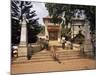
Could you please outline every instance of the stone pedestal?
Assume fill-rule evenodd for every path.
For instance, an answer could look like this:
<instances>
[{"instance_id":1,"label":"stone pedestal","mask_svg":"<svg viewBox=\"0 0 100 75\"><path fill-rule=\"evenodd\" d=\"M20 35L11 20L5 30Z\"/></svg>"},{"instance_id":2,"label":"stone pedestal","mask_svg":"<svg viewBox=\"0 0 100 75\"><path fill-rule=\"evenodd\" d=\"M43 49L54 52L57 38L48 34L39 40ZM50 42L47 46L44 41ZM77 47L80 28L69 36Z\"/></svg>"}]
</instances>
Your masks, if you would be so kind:
<instances>
[{"instance_id":1,"label":"stone pedestal","mask_svg":"<svg viewBox=\"0 0 100 75\"><path fill-rule=\"evenodd\" d=\"M23 16L23 19L21 23L21 33L20 42L18 50L18 56L27 56L27 28L26 24L27 26L26 20Z\"/></svg>"},{"instance_id":2,"label":"stone pedestal","mask_svg":"<svg viewBox=\"0 0 100 75\"><path fill-rule=\"evenodd\" d=\"M24 45L25 43L24 44L20 43L18 50L18 56L25 56L26 58L27 54L27 45Z\"/></svg>"}]
</instances>

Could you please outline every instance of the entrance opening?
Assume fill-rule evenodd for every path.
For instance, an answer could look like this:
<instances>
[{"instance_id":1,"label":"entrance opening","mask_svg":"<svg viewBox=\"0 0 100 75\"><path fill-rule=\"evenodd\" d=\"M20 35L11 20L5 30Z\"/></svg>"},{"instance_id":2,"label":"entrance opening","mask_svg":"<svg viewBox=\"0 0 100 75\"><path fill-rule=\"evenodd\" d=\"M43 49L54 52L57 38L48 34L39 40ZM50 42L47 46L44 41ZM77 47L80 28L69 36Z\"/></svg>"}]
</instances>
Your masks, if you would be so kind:
<instances>
[{"instance_id":1,"label":"entrance opening","mask_svg":"<svg viewBox=\"0 0 100 75\"><path fill-rule=\"evenodd\" d=\"M50 32L49 33L49 39L52 40L57 40L58 36L58 32L54 31Z\"/></svg>"}]
</instances>

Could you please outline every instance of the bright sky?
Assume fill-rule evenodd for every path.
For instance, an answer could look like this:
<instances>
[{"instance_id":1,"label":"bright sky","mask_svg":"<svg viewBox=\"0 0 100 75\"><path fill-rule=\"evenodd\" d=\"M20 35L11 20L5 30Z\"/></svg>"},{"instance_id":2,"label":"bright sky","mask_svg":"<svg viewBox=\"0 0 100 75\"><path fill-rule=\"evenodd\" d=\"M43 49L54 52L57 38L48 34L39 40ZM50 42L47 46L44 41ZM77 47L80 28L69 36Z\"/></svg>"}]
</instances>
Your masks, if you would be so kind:
<instances>
[{"instance_id":1,"label":"bright sky","mask_svg":"<svg viewBox=\"0 0 100 75\"><path fill-rule=\"evenodd\" d=\"M37 17L36 15L36 17L40 19L38 20L40 24L44 25L43 21L43 17L49 16L48 15L48 11L46 10L45 3L38 2L34 2L32 3L33 5L34 10L36 10Z\"/></svg>"}]
</instances>

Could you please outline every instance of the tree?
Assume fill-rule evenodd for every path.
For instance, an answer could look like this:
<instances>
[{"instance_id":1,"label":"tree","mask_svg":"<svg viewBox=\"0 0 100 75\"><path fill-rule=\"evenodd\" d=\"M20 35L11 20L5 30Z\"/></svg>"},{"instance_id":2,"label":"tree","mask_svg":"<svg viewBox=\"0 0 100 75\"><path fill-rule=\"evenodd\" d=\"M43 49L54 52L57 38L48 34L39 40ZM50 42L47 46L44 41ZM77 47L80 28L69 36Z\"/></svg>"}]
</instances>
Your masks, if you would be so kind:
<instances>
[{"instance_id":1,"label":"tree","mask_svg":"<svg viewBox=\"0 0 100 75\"><path fill-rule=\"evenodd\" d=\"M60 4L54 3L56 4L52 3L46 3L45 5L48 11L49 11L49 15L55 17L56 16L55 20L56 19L57 19L58 16L63 16L64 11L65 13L64 17L66 21L66 23L61 25L63 25L63 31L67 29L64 29L66 25L68 25L69 22L71 22L72 17L76 16L74 14L78 12L76 12L77 8L79 11L84 10L85 12L86 18L90 23L90 30L92 33L95 32L96 28L95 18L96 19L95 17L96 13L95 15L96 11L96 7L94 6L78 5L73 5L69 4L71 5L67 4Z\"/></svg>"},{"instance_id":2,"label":"tree","mask_svg":"<svg viewBox=\"0 0 100 75\"><path fill-rule=\"evenodd\" d=\"M20 40L21 26L20 24L19 24L22 19L22 16L25 15L28 22L27 21L27 26L28 34L27 32L28 36L28 43L33 43L37 41L37 39L36 35L41 31L41 27L38 22L38 20L37 22L38 18L34 19L34 18L36 15L35 10L31 10L31 8L33 8L32 2L28 1L23 1L11 0L11 26L12 30L11 28L12 32L11 30L12 34L12 43L14 44L18 44Z\"/></svg>"},{"instance_id":3,"label":"tree","mask_svg":"<svg viewBox=\"0 0 100 75\"><path fill-rule=\"evenodd\" d=\"M45 5L48 11L49 11L49 15L53 17L52 19L54 24L56 23L60 23L62 25L61 29L62 27L61 32L61 36L65 36L66 38L70 37L66 34L69 34L71 30L71 29L68 28L68 23L70 22L72 14L72 12L70 12L70 8L71 6L70 5L62 4L58 4L54 3L56 4L52 3L46 3ZM57 18L61 17L60 18L60 19Z\"/></svg>"},{"instance_id":4,"label":"tree","mask_svg":"<svg viewBox=\"0 0 100 75\"><path fill-rule=\"evenodd\" d=\"M85 12L86 18L90 23L90 28L91 32L94 32L96 29L96 7L95 6L91 6L81 5L71 5L71 11L78 9L80 10L84 10Z\"/></svg>"},{"instance_id":5,"label":"tree","mask_svg":"<svg viewBox=\"0 0 100 75\"><path fill-rule=\"evenodd\" d=\"M70 5L62 4L58 4L54 3L56 4L52 3L46 3L45 5L48 11L49 11L49 14L51 17L52 15L55 21L59 16L62 16L66 19L66 24L68 24L68 22L70 19L71 14L70 9ZM63 13L63 12L65 12L64 16ZM54 22L59 22L57 21L56 21ZM69 14L69 12L70 12L70 13Z\"/></svg>"},{"instance_id":6,"label":"tree","mask_svg":"<svg viewBox=\"0 0 100 75\"><path fill-rule=\"evenodd\" d=\"M20 27L22 26L19 25L20 19L19 21L20 15L20 11L19 10L18 3L19 2L15 1L12 0L11 3L11 38L12 42L11 40L12 44L19 44L20 40L20 32L21 28Z\"/></svg>"}]
</instances>

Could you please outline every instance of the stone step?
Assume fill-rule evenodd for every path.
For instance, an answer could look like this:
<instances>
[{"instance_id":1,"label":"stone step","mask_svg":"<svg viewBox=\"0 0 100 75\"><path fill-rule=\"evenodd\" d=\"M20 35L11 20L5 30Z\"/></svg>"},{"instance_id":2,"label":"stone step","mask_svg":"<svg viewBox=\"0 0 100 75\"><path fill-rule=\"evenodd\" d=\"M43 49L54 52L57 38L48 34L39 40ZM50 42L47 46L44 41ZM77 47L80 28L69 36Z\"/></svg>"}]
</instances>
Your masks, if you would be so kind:
<instances>
[{"instance_id":1,"label":"stone step","mask_svg":"<svg viewBox=\"0 0 100 75\"><path fill-rule=\"evenodd\" d=\"M54 57L51 55L52 56L47 56L37 57L33 57L30 59L46 59ZM59 56L57 55L58 58L65 58L63 57L67 58L74 57L78 57L79 55L68 56L66 55Z\"/></svg>"},{"instance_id":2,"label":"stone step","mask_svg":"<svg viewBox=\"0 0 100 75\"><path fill-rule=\"evenodd\" d=\"M39 56L35 55L31 57L33 58L31 59L36 59L49 58L53 56L51 55L39 55L41 56L37 55ZM69 57L80 56L80 54L69 55L63 54L57 54L58 57Z\"/></svg>"},{"instance_id":3,"label":"stone step","mask_svg":"<svg viewBox=\"0 0 100 75\"><path fill-rule=\"evenodd\" d=\"M32 63L37 62L43 62L50 61L54 61L54 60L52 56L51 57L39 58L33 58L30 60L21 59L21 62L20 60L18 61L19 60L12 62L16 64L21 63L25 63L34 62ZM77 56L69 56L71 57L61 56L63 57L58 57L59 61L65 60L78 59L81 57Z\"/></svg>"},{"instance_id":4,"label":"stone step","mask_svg":"<svg viewBox=\"0 0 100 75\"><path fill-rule=\"evenodd\" d=\"M56 54L59 55L76 55L81 53L78 51L56 51ZM50 56L52 54L49 52L42 52L34 54L31 56Z\"/></svg>"},{"instance_id":5,"label":"stone step","mask_svg":"<svg viewBox=\"0 0 100 75\"><path fill-rule=\"evenodd\" d=\"M64 56L68 57L73 56L79 56L80 54L79 53L75 54L70 54L66 53L68 54L64 53L58 53L60 54L56 53L56 55L60 57ZM40 55L32 55L32 58L38 58L51 57L52 55L53 54L46 55L42 55L38 54Z\"/></svg>"},{"instance_id":6,"label":"stone step","mask_svg":"<svg viewBox=\"0 0 100 75\"><path fill-rule=\"evenodd\" d=\"M33 55L32 56L31 60L28 60L24 58L19 57L19 58L12 62L15 63L22 63L35 62L41 62L50 61L54 61L52 54L51 55L50 51L41 51L43 52L39 52ZM56 51L57 58L60 60L64 60L71 59L80 58L80 52L78 51Z\"/></svg>"},{"instance_id":7,"label":"stone step","mask_svg":"<svg viewBox=\"0 0 100 75\"><path fill-rule=\"evenodd\" d=\"M32 58L31 60L36 62L37 61L53 61L54 60L52 56L50 57L38 58ZM65 60L70 59L79 58L79 56L74 56L66 57L68 56L64 56L60 57L56 57L60 60L64 60L67 59Z\"/></svg>"}]
</instances>

